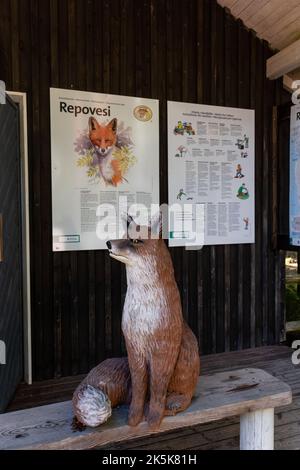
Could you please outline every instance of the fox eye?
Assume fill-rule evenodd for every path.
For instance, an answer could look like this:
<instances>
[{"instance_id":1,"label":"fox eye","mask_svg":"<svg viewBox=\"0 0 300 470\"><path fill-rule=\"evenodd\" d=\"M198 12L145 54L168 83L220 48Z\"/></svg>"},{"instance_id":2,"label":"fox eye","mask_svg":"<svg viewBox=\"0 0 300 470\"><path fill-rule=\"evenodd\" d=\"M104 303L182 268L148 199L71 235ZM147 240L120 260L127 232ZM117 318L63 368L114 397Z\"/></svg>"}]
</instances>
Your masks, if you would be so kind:
<instances>
[{"instance_id":1,"label":"fox eye","mask_svg":"<svg viewBox=\"0 0 300 470\"><path fill-rule=\"evenodd\" d=\"M134 244L139 244L144 242L140 239L134 239L130 241Z\"/></svg>"}]
</instances>

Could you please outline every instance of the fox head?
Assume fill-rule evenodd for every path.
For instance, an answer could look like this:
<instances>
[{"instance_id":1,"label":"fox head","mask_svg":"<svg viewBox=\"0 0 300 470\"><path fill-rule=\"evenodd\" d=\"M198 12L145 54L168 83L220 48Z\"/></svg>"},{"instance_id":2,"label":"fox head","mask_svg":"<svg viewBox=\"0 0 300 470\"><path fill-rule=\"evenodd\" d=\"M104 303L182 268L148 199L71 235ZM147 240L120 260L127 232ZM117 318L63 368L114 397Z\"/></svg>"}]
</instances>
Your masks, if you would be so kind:
<instances>
[{"instance_id":1,"label":"fox head","mask_svg":"<svg viewBox=\"0 0 300 470\"><path fill-rule=\"evenodd\" d=\"M107 246L111 257L125 264L127 272L127 279L137 282L148 283L157 278L159 274L166 270L173 273L173 268L171 258L168 250L161 236L161 220L160 216L155 216L151 221L150 226L141 226L135 223L130 216L128 220L127 237L120 240L112 240L107 242Z\"/></svg>"},{"instance_id":2,"label":"fox head","mask_svg":"<svg viewBox=\"0 0 300 470\"><path fill-rule=\"evenodd\" d=\"M110 121L107 125L102 125L93 117L89 117L89 137L98 155L103 157L107 155L111 148L116 145L117 137L116 130L117 132L117 119L115 118Z\"/></svg>"}]
</instances>

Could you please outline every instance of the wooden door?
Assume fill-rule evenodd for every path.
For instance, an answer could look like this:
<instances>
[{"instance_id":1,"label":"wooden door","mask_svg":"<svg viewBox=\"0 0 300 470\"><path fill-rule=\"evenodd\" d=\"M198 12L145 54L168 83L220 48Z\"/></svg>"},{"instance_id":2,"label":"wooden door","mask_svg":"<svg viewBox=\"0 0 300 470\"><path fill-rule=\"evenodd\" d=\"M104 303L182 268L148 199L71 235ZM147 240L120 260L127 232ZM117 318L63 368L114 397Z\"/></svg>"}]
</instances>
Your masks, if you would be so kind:
<instances>
[{"instance_id":1,"label":"wooden door","mask_svg":"<svg viewBox=\"0 0 300 470\"><path fill-rule=\"evenodd\" d=\"M23 375L23 339L22 316L22 274L21 237L20 180L19 128L19 107L7 97L6 104L0 104L0 218L1 222L0 233L0 364L0 412L3 412L14 394L15 390Z\"/></svg>"}]
</instances>

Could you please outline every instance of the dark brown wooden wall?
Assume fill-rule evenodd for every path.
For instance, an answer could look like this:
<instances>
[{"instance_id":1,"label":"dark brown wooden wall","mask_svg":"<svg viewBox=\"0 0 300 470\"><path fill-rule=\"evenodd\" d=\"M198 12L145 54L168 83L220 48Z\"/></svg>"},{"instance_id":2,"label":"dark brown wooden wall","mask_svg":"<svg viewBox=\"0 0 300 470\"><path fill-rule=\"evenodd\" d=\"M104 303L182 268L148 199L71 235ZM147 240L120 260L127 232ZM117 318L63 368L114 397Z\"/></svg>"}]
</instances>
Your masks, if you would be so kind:
<instances>
[{"instance_id":1,"label":"dark brown wooden wall","mask_svg":"<svg viewBox=\"0 0 300 470\"><path fill-rule=\"evenodd\" d=\"M124 269L103 251L62 253L51 253L51 192L49 106L49 86L155 98L160 99L161 202L167 202L166 99L227 106L256 108L256 245L206 247L200 252L187 252L182 249L173 249L172 253L186 317L198 337L202 353L219 352L279 342L284 328L283 281L283 256L271 250L273 189L272 182L272 106L288 99L282 91L280 82L270 82L265 77L265 63L270 54L268 47L212 0L0 0L0 77L6 81L7 88L28 93L31 235L33 363L35 379L82 373L107 356L116 356L124 353L120 328L122 306L126 289Z\"/></svg>"},{"instance_id":2,"label":"dark brown wooden wall","mask_svg":"<svg viewBox=\"0 0 300 470\"><path fill-rule=\"evenodd\" d=\"M290 177L289 173L290 165L290 117L292 101L277 107L275 116L277 123L277 165L278 169L277 174L277 226L277 238L276 242L277 246L288 250L300 252L300 248L290 245L289 236L289 226L290 222L289 211L290 183Z\"/></svg>"}]
</instances>

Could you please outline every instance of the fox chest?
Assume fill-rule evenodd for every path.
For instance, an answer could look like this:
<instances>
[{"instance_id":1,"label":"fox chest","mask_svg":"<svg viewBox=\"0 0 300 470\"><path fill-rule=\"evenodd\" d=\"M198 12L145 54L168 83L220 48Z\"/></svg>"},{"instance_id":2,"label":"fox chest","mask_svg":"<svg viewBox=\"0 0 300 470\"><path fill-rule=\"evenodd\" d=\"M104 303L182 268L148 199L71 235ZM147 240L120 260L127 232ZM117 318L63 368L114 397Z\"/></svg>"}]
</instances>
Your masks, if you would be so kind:
<instances>
[{"instance_id":1,"label":"fox chest","mask_svg":"<svg viewBox=\"0 0 300 470\"><path fill-rule=\"evenodd\" d=\"M157 331L164 327L164 318L163 311L165 308L162 302L153 301L143 302L138 298L127 296L125 301L122 320L122 329L126 340L130 342L134 348L142 354L149 350L150 345L154 342Z\"/></svg>"},{"instance_id":2,"label":"fox chest","mask_svg":"<svg viewBox=\"0 0 300 470\"><path fill-rule=\"evenodd\" d=\"M110 180L112 179L114 175L114 171L112 163L112 155L110 152L108 155L103 158L100 159L99 166L100 171L101 175L104 179L109 181Z\"/></svg>"}]
</instances>

